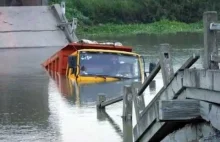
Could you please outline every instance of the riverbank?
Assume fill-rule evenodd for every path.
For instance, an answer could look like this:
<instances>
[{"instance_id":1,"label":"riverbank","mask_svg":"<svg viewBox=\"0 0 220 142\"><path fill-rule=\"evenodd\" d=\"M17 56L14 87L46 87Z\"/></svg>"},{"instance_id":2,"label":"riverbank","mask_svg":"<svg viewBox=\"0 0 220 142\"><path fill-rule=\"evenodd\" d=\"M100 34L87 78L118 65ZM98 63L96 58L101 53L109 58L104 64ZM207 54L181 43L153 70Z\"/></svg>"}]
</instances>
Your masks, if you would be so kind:
<instances>
[{"instance_id":1,"label":"riverbank","mask_svg":"<svg viewBox=\"0 0 220 142\"><path fill-rule=\"evenodd\" d=\"M108 36L115 35L119 36L137 34L165 34L181 32L201 32L203 31L203 27L202 22L200 22L188 24L180 22L163 20L158 22L147 24L121 24L123 25L115 24L102 24L94 26L78 26L78 28L76 32L78 35L95 36Z\"/></svg>"}]
</instances>

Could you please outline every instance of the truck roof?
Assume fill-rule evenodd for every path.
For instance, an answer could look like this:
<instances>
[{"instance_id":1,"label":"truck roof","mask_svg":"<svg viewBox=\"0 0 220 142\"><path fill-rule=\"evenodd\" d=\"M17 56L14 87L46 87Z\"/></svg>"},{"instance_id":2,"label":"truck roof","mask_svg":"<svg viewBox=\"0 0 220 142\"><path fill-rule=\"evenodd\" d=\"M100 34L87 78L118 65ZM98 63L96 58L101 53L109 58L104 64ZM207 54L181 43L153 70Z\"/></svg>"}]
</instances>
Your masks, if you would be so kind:
<instances>
[{"instance_id":1,"label":"truck roof","mask_svg":"<svg viewBox=\"0 0 220 142\"><path fill-rule=\"evenodd\" d=\"M71 48L73 51L74 53L76 50L87 49L95 49L93 50L97 49L108 50L123 51L128 52L132 52L132 48L128 46L122 46L114 44L100 43L95 43L91 44L85 43L80 43L76 42L78 43L71 43L66 46L62 49L60 50L67 49Z\"/></svg>"}]
</instances>

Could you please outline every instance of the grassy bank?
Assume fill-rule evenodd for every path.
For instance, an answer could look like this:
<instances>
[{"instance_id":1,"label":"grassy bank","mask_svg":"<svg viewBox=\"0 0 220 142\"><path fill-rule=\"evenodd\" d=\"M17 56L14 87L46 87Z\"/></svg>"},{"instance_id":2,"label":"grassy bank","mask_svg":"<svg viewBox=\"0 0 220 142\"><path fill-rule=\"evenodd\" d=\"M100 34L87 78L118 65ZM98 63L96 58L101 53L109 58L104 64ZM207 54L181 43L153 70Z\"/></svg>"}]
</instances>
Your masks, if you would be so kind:
<instances>
[{"instance_id":1,"label":"grassy bank","mask_svg":"<svg viewBox=\"0 0 220 142\"><path fill-rule=\"evenodd\" d=\"M118 36L123 35L140 34L144 33L149 34L164 34L182 32L202 32L203 28L202 22L200 22L189 24L173 21L163 20L161 21L148 24L120 24L122 25L116 24L105 24L93 26L78 26L77 33L79 35L98 36L109 36L116 35Z\"/></svg>"}]
</instances>

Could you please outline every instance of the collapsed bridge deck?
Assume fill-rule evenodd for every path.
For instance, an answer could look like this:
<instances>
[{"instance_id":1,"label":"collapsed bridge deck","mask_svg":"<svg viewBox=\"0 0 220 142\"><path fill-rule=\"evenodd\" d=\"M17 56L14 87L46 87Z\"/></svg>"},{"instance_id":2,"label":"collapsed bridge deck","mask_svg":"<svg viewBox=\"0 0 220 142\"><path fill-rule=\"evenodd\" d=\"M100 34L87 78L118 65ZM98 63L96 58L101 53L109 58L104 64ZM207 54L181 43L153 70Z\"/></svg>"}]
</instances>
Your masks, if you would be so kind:
<instances>
[{"instance_id":1,"label":"collapsed bridge deck","mask_svg":"<svg viewBox=\"0 0 220 142\"><path fill-rule=\"evenodd\" d=\"M61 23L66 23L68 22L62 12L60 5L56 4L51 6L28 6L6 7L0 7L0 38L1 40L0 44L0 48L7 48L42 47L50 47L57 46L62 47L70 42L78 40L74 33L71 33L71 28L68 24L64 26L64 29L59 28L58 25Z\"/></svg>"}]
</instances>

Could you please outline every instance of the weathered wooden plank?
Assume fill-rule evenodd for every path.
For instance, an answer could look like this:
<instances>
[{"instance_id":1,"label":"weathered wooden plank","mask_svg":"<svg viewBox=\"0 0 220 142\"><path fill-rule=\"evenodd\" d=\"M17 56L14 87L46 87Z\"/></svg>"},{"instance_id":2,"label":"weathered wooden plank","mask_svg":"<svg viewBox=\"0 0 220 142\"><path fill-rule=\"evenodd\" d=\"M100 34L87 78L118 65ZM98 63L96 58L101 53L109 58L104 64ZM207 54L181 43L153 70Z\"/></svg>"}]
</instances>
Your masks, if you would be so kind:
<instances>
[{"instance_id":1,"label":"weathered wooden plank","mask_svg":"<svg viewBox=\"0 0 220 142\"><path fill-rule=\"evenodd\" d=\"M218 63L216 62L211 62L211 54L215 54L218 55L218 51L216 41L216 31L214 31L210 30L210 24L213 23L217 22L217 12L213 11L208 11L203 14L203 18L204 34L204 58L203 67L206 69L218 69Z\"/></svg>"},{"instance_id":2,"label":"weathered wooden plank","mask_svg":"<svg viewBox=\"0 0 220 142\"><path fill-rule=\"evenodd\" d=\"M195 70L191 70L190 68L189 70L187 69L184 70L183 81L183 85L186 87L196 87L196 79L197 75Z\"/></svg>"},{"instance_id":3,"label":"weathered wooden plank","mask_svg":"<svg viewBox=\"0 0 220 142\"><path fill-rule=\"evenodd\" d=\"M213 90L220 91L220 71L216 71L213 76L213 77L214 82L213 80L214 87L213 85Z\"/></svg>"},{"instance_id":4,"label":"weathered wooden plank","mask_svg":"<svg viewBox=\"0 0 220 142\"><path fill-rule=\"evenodd\" d=\"M160 62L162 74L163 80L164 85L167 86L174 74L174 72L172 64L172 60L170 51L169 44L161 44L160 47Z\"/></svg>"},{"instance_id":5,"label":"weathered wooden plank","mask_svg":"<svg viewBox=\"0 0 220 142\"><path fill-rule=\"evenodd\" d=\"M185 71L184 69L183 85L187 87L194 87L208 89L212 90L213 88L213 72L209 70L205 70L191 69L186 69Z\"/></svg>"},{"instance_id":6,"label":"weathered wooden plank","mask_svg":"<svg viewBox=\"0 0 220 142\"><path fill-rule=\"evenodd\" d=\"M175 121L188 120L198 118L200 115L200 105L199 101L195 100L162 100L160 101L159 102L159 120L162 121Z\"/></svg>"},{"instance_id":7,"label":"weathered wooden plank","mask_svg":"<svg viewBox=\"0 0 220 142\"><path fill-rule=\"evenodd\" d=\"M164 127L164 123L160 123L160 125L157 124L160 122L157 122L158 112L157 113L158 110L156 102L159 100L166 100L169 98L173 99L178 97L184 94L186 97L185 92L186 91L182 92L184 88L182 84L183 82L182 78L183 74L183 72L178 72L186 68L192 67L190 66L197 61L199 57L197 56L193 56L193 57L186 61L183 66L179 69L177 73L175 73L167 87L163 87L156 95L153 99L146 107L143 111L140 119L136 126L134 128L134 139L135 141L139 141L141 137L147 137L144 139L151 139L156 134L156 130L158 130L162 128L163 125ZM154 133L149 132L151 131L145 131L149 129L151 129L155 130ZM177 88L175 89L171 87L173 86L177 86ZM169 90L168 91L168 92L165 91ZM178 94L182 93L181 94L181 95ZM151 112L154 111L154 113Z\"/></svg>"},{"instance_id":8,"label":"weathered wooden plank","mask_svg":"<svg viewBox=\"0 0 220 142\"><path fill-rule=\"evenodd\" d=\"M122 118L125 120L131 120L132 118L132 106L133 108L132 103L133 96L132 94L132 90L131 86L126 85L125 87L124 85L124 89L123 102L123 111Z\"/></svg>"},{"instance_id":9,"label":"weathered wooden plank","mask_svg":"<svg viewBox=\"0 0 220 142\"><path fill-rule=\"evenodd\" d=\"M183 83L182 85L183 81L182 80L183 72L179 72L168 86L163 91L160 95L159 99L162 100L168 100L172 99L177 98L179 94L184 88L183 87Z\"/></svg>"},{"instance_id":10,"label":"weathered wooden plank","mask_svg":"<svg viewBox=\"0 0 220 142\"><path fill-rule=\"evenodd\" d=\"M183 80L183 84L185 87L189 87L205 89L216 91L220 91L220 70L206 70L202 69L202 70L191 69L188 69L184 70Z\"/></svg>"},{"instance_id":11,"label":"weathered wooden plank","mask_svg":"<svg viewBox=\"0 0 220 142\"><path fill-rule=\"evenodd\" d=\"M173 89L171 89L174 94L175 94L174 98L176 98L183 87L183 72L181 71L182 72L178 72L178 73L171 83L170 89L171 88ZM169 96L169 100L170 99L172 99L172 95L171 98Z\"/></svg>"},{"instance_id":12,"label":"weathered wooden plank","mask_svg":"<svg viewBox=\"0 0 220 142\"><path fill-rule=\"evenodd\" d=\"M152 81L159 71L160 71L161 67L159 63L158 63L151 73L150 74L145 80L143 84L138 93L139 96L142 95L142 94L144 91Z\"/></svg>"},{"instance_id":13,"label":"weathered wooden plank","mask_svg":"<svg viewBox=\"0 0 220 142\"><path fill-rule=\"evenodd\" d=\"M134 128L134 132L138 132L136 133L134 133L134 140L137 141L143 134L146 129L152 125L155 124L156 120L157 122L157 116L158 112L157 114L158 107L157 109L158 105L156 104L152 104L154 105L151 105L148 109L139 120L137 123L137 124Z\"/></svg>"},{"instance_id":14,"label":"weathered wooden plank","mask_svg":"<svg viewBox=\"0 0 220 142\"><path fill-rule=\"evenodd\" d=\"M171 83L166 87L162 87L160 91L159 91L148 105L147 105L142 113L142 114L146 112L151 105L159 100L165 100L170 99L177 98L180 93L181 93L184 88L183 87L183 83L182 85L183 81L182 80L183 72L178 72L178 74L176 74ZM169 90L167 94L166 89Z\"/></svg>"},{"instance_id":15,"label":"weathered wooden plank","mask_svg":"<svg viewBox=\"0 0 220 142\"><path fill-rule=\"evenodd\" d=\"M138 96L137 93L138 95L139 89L140 89L142 84L140 83L142 82L133 82L132 85L132 91L134 103L134 107L136 116L136 121L139 121L139 119L141 115L141 114L145 107L145 103L144 96L142 95Z\"/></svg>"},{"instance_id":16,"label":"weathered wooden plank","mask_svg":"<svg viewBox=\"0 0 220 142\"><path fill-rule=\"evenodd\" d=\"M213 88L213 72L209 70L197 70L197 77L198 81L197 79L196 82L197 84L198 82L200 83L195 86L198 86L199 88L203 88L212 90Z\"/></svg>"},{"instance_id":17,"label":"weathered wooden plank","mask_svg":"<svg viewBox=\"0 0 220 142\"><path fill-rule=\"evenodd\" d=\"M186 97L192 99L200 100L214 103L220 104L220 92L215 91L211 91L202 89L188 88L186 90Z\"/></svg>"},{"instance_id":18,"label":"weathered wooden plank","mask_svg":"<svg viewBox=\"0 0 220 142\"><path fill-rule=\"evenodd\" d=\"M100 104L101 107L105 107L109 105L111 105L118 102L123 100L123 96L119 96L111 99L109 99L105 101Z\"/></svg>"},{"instance_id":19,"label":"weathered wooden plank","mask_svg":"<svg viewBox=\"0 0 220 142\"><path fill-rule=\"evenodd\" d=\"M172 88L167 90L170 90L170 92L166 92L166 88L162 88L156 95L153 99L147 106L143 111L141 114L140 118L137 124L134 128L134 132L135 131L138 133L134 133L134 139L137 140L145 131L147 129L156 122L158 117L158 110L159 110L157 102L159 100L166 100L170 98L174 98L178 96L175 95L178 94L183 90L182 80L181 77L183 74L183 72L179 72L173 80L167 87L167 88ZM176 89L172 89L173 86L177 87ZM149 136L151 135L149 134L148 134L144 133ZM174 85L175 84L177 85Z\"/></svg>"},{"instance_id":20,"label":"weathered wooden plank","mask_svg":"<svg viewBox=\"0 0 220 142\"><path fill-rule=\"evenodd\" d=\"M185 69L189 68L201 57L197 55L194 55L192 56L181 66L177 72L182 70Z\"/></svg>"}]
</instances>

